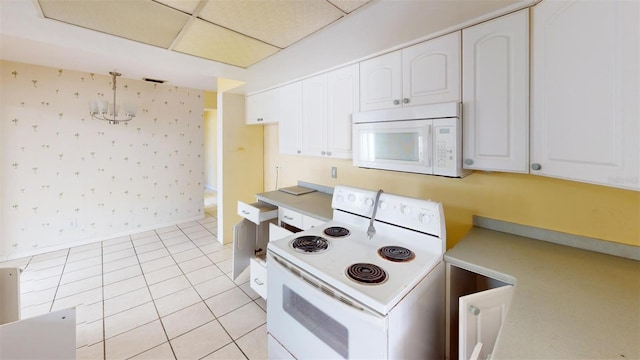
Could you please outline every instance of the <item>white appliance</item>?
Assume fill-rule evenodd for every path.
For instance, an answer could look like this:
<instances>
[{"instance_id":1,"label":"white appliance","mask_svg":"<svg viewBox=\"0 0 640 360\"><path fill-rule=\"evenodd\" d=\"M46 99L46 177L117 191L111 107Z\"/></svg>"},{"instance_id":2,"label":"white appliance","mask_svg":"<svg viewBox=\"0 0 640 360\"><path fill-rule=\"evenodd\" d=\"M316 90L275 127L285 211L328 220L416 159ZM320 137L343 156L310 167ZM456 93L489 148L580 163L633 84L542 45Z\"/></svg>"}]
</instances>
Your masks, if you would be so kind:
<instances>
[{"instance_id":1,"label":"white appliance","mask_svg":"<svg viewBox=\"0 0 640 360\"><path fill-rule=\"evenodd\" d=\"M443 211L440 203L344 186L336 186L332 199L333 219L329 222L269 243L268 248L268 296L267 327L270 359L287 358L310 359L444 359L444 317L445 285L443 255L446 248L446 235ZM373 223L375 234L371 239L367 233L375 207L377 209Z\"/></svg>"},{"instance_id":2,"label":"white appliance","mask_svg":"<svg viewBox=\"0 0 640 360\"><path fill-rule=\"evenodd\" d=\"M353 166L452 177L464 177L471 172L462 168L462 145L461 102L444 103L353 113Z\"/></svg>"}]
</instances>

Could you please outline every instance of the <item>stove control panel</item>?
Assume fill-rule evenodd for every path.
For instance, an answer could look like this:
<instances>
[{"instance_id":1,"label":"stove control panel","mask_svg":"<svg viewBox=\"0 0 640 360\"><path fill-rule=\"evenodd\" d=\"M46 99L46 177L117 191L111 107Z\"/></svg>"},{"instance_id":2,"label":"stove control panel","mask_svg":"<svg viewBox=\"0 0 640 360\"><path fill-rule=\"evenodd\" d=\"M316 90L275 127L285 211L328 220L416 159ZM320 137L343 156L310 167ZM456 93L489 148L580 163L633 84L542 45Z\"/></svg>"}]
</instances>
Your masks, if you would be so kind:
<instances>
[{"instance_id":1,"label":"stove control panel","mask_svg":"<svg viewBox=\"0 0 640 360\"><path fill-rule=\"evenodd\" d=\"M438 236L444 235L444 218L441 204L433 201L401 196L387 193L382 193L378 201L378 209L374 219ZM370 218L372 216L377 192L368 190L344 186L335 186L332 202L332 208Z\"/></svg>"}]
</instances>

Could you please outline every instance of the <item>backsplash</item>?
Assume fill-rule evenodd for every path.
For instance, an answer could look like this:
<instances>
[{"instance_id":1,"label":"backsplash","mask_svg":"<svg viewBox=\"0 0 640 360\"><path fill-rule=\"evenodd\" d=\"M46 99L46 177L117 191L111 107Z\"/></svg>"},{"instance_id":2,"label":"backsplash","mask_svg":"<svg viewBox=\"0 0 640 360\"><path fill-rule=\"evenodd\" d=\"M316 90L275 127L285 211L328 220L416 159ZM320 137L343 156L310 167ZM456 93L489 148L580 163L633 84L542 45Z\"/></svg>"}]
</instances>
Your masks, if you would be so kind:
<instances>
[{"instance_id":1,"label":"backsplash","mask_svg":"<svg viewBox=\"0 0 640 360\"><path fill-rule=\"evenodd\" d=\"M203 216L203 91L122 78L117 81L118 103L135 103L138 109L137 116L128 123L112 125L104 121L93 120L89 114L89 101L103 97L112 102L111 76L94 74L2 61L0 91L2 95L1 109L1 225L0 260L17 257L104 239Z\"/></svg>"}]
</instances>

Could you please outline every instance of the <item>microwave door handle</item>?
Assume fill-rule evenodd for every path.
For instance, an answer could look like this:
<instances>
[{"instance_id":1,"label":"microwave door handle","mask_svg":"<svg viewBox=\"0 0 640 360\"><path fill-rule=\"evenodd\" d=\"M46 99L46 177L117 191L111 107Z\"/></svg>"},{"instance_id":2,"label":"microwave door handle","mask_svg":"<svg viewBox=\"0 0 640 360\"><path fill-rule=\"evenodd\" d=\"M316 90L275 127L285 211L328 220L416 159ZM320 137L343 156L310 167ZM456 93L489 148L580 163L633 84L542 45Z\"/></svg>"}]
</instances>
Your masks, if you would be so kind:
<instances>
[{"instance_id":1,"label":"microwave door handle","mask_svg":"<svg viewBox=\"0 0 640 360\"><path fill-rule=\"evenodd\" d=\"M424 151L426 152L424 160L425 166L431 167L433 162L433 155L435 147L435 138L433 135L433 124L430 122L427 126L426 136L425 143L426 145Z\"/></svg>"}]
</instances>

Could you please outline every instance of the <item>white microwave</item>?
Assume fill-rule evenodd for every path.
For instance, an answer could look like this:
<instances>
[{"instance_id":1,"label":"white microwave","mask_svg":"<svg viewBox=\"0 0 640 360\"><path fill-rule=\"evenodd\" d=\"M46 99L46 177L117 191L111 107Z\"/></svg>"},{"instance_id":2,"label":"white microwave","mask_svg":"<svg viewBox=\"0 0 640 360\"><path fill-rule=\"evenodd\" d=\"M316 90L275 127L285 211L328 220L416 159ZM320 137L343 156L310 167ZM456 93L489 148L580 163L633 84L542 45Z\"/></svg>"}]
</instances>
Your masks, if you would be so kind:
<instances>
[{"instance_id":1,"label":"white microwave","mask_svg":"<svg viewBox=\"0 0 640 360\"><path fill-rule=\"evenodd\" d=\"M472 171L462 169L462 149L461 102L444 103L353 113L353 165L359 167L452 177L464 177Z\"/></svg>"}]
</instances>

